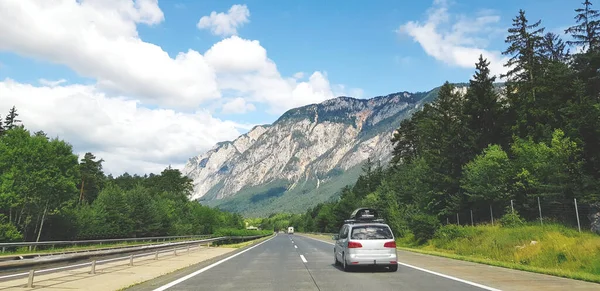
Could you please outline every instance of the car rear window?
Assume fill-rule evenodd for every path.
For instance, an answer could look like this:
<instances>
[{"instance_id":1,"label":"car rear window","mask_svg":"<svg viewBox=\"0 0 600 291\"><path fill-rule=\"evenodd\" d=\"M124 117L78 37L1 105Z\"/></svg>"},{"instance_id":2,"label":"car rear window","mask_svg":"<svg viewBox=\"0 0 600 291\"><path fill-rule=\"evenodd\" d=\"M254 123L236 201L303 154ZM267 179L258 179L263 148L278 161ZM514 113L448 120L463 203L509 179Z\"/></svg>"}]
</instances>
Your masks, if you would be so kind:
<instances>
[{"instance_id":1,"label":"car rear window","mask_svg":"<svg viewBox=\"0 0 600 291\"><path fill-rule=\"evenodd\" d=\"M351 239L360 240L366 240L387 239L393 239L393 236L389 228L385 226L357 226L352 228Z\"/></svg>"}]
</instances>

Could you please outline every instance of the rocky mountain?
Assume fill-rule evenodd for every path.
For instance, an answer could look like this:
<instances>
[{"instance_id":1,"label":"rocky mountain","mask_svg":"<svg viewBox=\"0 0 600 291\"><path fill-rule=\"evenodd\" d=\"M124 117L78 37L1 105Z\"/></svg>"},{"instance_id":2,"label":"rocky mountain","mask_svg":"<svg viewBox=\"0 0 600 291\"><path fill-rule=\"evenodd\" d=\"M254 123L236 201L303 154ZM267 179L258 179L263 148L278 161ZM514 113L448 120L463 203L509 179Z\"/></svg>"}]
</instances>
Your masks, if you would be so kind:
<instances>
[{"instance_id":1,"label":"rocky mountain","mask_svg":"<svg viewBox=\"0 0 600 291\"><path fill-rule=\"evenodd\" d=\"M402 120L426 103L436 98L439 88L426 92L413 93L401 92L369 99L357 99L349 97L339 97L317 104L313 104L289 110L271 125L258 126L234 140L219 143L208 151L189 160L182 172L194 181L194 193L192 198L211 206L242 213L249 216L267 215L274 212L298 212L335 197L342 187L353 184L361 173L361 167L368 158L386 164L391 158L392 145L391 136ZM457 91L464 94L466 84L457 84Z\"/></svg>"}]
</instances>

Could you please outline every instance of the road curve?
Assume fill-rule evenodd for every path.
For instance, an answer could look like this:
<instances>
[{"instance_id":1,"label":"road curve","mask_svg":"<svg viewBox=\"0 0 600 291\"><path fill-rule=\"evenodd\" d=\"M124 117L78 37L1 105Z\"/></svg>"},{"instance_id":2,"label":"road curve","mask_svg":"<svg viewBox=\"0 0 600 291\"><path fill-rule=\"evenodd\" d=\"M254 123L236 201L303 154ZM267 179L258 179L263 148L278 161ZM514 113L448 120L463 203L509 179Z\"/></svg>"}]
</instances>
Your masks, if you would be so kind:
<instances>
[{"instance_id":1,"label":"road curve","mask_svg":"<svg viewBox=\"0 0 600 291\"><path fill-rule=\"evenodd\" d=\"M333 246L329 243L297 235L278 234L272 238L243 251L158 287L147 288L146 290L163 291L188 290L312 290L451 290L498 290L451 277L445 277L400 265L397 272L378 271L369 269L350 272L345 272L333 264Z\"/></svg>"}]
</instances>

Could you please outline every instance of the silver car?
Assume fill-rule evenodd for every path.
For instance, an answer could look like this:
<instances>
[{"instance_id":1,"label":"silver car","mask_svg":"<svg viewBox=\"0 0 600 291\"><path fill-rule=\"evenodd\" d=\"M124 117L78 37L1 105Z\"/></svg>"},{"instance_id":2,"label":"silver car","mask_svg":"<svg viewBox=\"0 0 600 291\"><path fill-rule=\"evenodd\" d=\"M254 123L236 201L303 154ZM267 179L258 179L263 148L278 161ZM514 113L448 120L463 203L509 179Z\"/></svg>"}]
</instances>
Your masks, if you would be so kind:
<instances>
[{"instance_id":1,"label":"silver car","mask_svg":"<svg viewBox=\"0 0 600 291\"><path fill-rule=\"evenodd\" d=\"M396 245L394 236L389 226L379 219L368 220L362 219L354 219L346 220L339 233L332 237L336 242L334 246L334 261L336 266L341 264L344 271L348 271L355 266L366 266L387 267L390 271L394 272L398 269Z\"/></svg>"}]
</instances>

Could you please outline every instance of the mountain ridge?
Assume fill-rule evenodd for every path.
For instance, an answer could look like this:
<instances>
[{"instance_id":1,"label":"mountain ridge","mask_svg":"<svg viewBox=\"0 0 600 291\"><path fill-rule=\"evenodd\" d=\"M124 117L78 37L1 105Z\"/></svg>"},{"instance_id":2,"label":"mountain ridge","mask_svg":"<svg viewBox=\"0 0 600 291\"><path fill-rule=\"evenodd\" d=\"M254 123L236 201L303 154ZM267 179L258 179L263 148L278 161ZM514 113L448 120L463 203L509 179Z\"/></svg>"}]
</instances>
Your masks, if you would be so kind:
<instances>
[{"instance_id":1,"label":"mountain ridge","mask_svg":"<svg viewBox=\"0 0 600 291\"><path fill-rule=\"evenodd\" d=\"M390 161L392 148L391 137L401 121L437 96L438 87L429 91L412 93L404 91L363 99L346 96L341 96L318 103L310 104L288 110L271 124L257 125L234 140L218 143L206 152L189 159L182 172L194 181L194 192L192 198L208 205L248 215L267 215L271 210L297 212L332 198L344 186L353 183L360 173L360 167L368 158L385 164ZM464 94L464 89L458 88Z\"/></svg>"}]
</instances>

